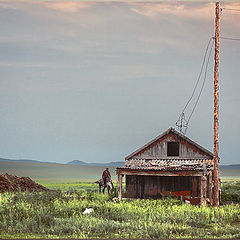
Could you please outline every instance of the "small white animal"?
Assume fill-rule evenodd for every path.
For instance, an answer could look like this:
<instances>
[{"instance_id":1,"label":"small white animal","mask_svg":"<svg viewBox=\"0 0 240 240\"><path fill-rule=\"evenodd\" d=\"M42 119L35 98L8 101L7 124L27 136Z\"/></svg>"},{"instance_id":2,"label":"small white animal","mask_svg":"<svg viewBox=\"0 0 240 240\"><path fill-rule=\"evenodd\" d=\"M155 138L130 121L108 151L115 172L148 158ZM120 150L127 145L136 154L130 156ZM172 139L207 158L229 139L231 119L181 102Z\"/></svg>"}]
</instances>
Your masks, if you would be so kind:
<instances>
[{"instance_id":1,"label":"small white animal","mask_svg":"<svg viewBox=\"0 0 240 240\"><path fill-rule=\"evenodd\" d=\"M89 214L95 210L92 208L86 208L84 212L82 213L85 214Z\"/></svg>"}]
</instances>

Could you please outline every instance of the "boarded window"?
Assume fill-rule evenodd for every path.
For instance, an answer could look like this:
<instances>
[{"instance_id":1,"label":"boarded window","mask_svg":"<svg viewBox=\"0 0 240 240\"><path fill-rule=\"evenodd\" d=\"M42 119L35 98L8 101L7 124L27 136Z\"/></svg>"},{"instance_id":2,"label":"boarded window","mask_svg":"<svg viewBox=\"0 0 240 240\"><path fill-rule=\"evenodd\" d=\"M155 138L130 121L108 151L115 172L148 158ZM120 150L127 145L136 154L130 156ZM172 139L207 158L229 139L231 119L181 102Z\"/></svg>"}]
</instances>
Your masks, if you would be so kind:
<instances>
[{"instance_id":1,"label":"boarded window","mask_svg":"<svg viewBox=\"0 0 240 240\"><path fill-rule=\"evenodd\" d=\"M179 143L177 142L167 142L167 156L179 156Z\"/></svg>"}]
</instances>

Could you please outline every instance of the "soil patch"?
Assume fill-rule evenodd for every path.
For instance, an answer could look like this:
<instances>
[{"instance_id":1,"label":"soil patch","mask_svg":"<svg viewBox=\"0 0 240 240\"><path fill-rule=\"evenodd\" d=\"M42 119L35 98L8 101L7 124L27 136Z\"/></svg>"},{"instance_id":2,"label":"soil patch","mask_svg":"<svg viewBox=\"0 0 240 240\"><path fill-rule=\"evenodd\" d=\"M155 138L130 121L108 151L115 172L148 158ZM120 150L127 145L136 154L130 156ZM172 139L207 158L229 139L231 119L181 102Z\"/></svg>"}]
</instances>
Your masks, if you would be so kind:
<instances>
[{"instance_id":1,"label":"soil patch","mask_svg":"<svg viewBox=\"0 0 240 240\"><path fill-rule=\"evenodd\" d=\"M4 174L0 174L0 192L4 192L9 191L9 192L20 191L27 191L31 192L36 191L48 191L49 189L33 181L31 178L27 177L19 177L5 173Z\"/></svg>"}]
</instances>

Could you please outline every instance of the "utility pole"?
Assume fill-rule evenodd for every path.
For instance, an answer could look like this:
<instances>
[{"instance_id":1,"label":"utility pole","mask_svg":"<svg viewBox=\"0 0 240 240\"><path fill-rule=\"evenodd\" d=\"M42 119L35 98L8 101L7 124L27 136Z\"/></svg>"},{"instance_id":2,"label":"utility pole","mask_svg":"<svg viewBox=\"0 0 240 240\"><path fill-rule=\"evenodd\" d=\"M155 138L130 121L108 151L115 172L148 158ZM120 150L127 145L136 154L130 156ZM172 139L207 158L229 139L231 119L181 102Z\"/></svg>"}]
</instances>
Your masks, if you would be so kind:
<instances>
[{"instance_id":1,"label":"utility pole","mask_svg":"<svg viewBox=\"0 0 240 240\"><path fill-rule=\"evenodd\" d=\"M213 180L213 205L218 207L219 203L219 170L218 165L219 161L218 152L219 147L218 130L218 122L219 116L218 112L219 106L218 102L219 98L218 96L219 82L218 77L219 79L219 2L216 2L216 7L215 12L216 16L215 21L215 56L214 77L214 154L213 161L214 159Z\"/></svg>"}]
</instances>

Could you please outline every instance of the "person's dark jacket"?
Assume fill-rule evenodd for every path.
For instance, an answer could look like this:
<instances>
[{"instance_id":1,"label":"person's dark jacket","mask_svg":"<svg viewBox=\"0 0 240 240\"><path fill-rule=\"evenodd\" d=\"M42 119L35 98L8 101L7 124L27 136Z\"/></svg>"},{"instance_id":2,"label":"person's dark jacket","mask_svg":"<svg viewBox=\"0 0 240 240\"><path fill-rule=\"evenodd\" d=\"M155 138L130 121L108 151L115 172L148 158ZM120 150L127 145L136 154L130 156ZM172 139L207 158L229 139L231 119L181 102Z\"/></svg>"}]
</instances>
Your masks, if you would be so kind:
<instances>
[{"instance_id":1,"label":"person's dark jacket","mask_svg":"<svg viewBox=\"0 0 240 240\"><path fill-rule=\"evenodd\" d=\"M108 178L111 179L111 175L109 171L109 170L106 169L103 173L102 176L103 180L104 178Z\"/></svg>"}]
</instances>

